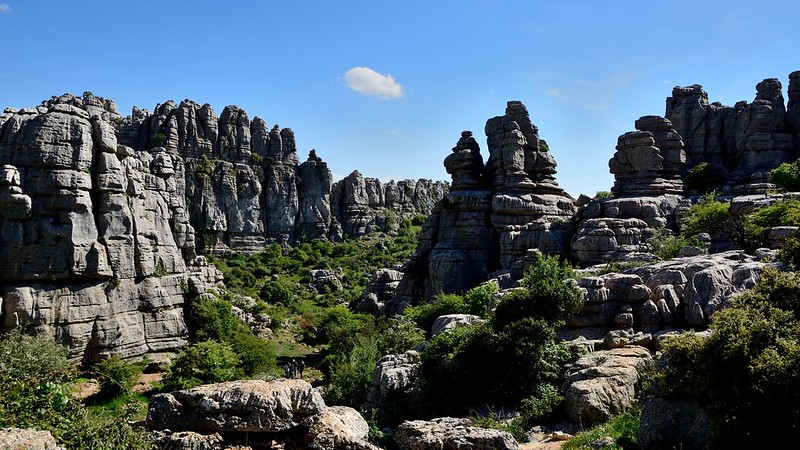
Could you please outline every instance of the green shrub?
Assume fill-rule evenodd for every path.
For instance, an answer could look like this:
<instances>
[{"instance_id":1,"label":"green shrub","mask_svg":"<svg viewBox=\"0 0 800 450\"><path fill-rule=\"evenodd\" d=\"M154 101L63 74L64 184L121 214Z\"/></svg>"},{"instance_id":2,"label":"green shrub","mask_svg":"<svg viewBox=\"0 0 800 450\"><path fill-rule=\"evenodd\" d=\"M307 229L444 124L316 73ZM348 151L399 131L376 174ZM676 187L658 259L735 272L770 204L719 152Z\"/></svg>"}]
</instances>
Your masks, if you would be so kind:
<instances>
[{"instance_id":1,"label":"green shrub","mask_svg":"<svg viewBox=\"0 0 800 450\"><path fill-rule=\"evenodd\" d=\"M562 322L571 315L577 312L583 306L583 298L581 292L573 280L575 276L574 270L568 263L561 261L556 257L538 254L535 261L526 272L521 282L523 289L515 291L507 295L500 300L494 312L493 324L498 331L516 321L529 317L542 319L551 324L557 324Z\"/></svg>"},{"instance_id":2,"label":"green shrub","mask_svg":"<svg viewBox=\"0 0 800 450\"><path fill-rule=\"evenodd\" d=\"M701 246L700 242L692 236L676 236L672 234L664 233L663 231L658 233L648 241L651 247L651 252L663 260L666 260L678 257L682 249L687 246Z\"/></svg>"},{"instance_id":3,"label":"green shrub","mask_svg":"<svg viewBox=\"0 0 800 450\"><path fill-rule=\"evenodd\" d=\"M800 226L800 200L794 199L785 199L772 204L758 210L753 213L751 219L754 224L760 227L766 228L770 228L778 226Z\"/></svg>"},{"instance_id":4,"label":"green shrub","mask_svg":"<svg viewBox=\"0 0 800 450\"><path fill-rule=\"evenodd\" d=\"M690 334L672 339L665 344L664 351L668 363L655 379L657 385L674 397L698 402L712 418L715 426L716 445L722 448L756 448L779 447L778 443L796 441L800 436L800 391L796 390L800 382L800 324L797 317L800 282L795 274L765 270L756 289L740 295L730 307L716 312L712 317L710 327L713 331L706 339ZM767 427L773 432L768 435L759 432Z\"/></svg>"},{"instance_id":5,"label":"green shrub","mask_svg":"<svg viewBox=\"0 0 800 450\"><path fill-rule=\"evenodd\" d=\"M153 443L147 439L146 433L131 426L132 410L126 407L119 416L109 417L98 416L70 397L62 383L71 379L77 373L74 364L67 359L65 350L51 339L29 336L16 332L0 336L0 427L32 428L49 431L60 445L70 450L86 449L125 450L133 448L147 450L154 448Z\"/></svg>"},{"instance_id":6,"label":"green shrub","mask_svg":"<svg viewBox=\"0 0 800 450\"><path fill-rule=\"evenodd\" d=\"M429 335L434 322L439 316L450 314L463 314L469 311L463 297L455 294L445 294L441 293L436 295L431 303L424 303L417 306L407 307L404 312L412 320Z\"/></svg>"},{"instance_id":7,"label":"green shrub","mask_svg":"<svg viewBox=\"0 0 800 450\"><path fill-rule=\"evenodd\" d=\"M236 352L227 344L211 341L204 341L190 346L182 350L172 362L168 369L162 382L165 390L170 391L195 387L203 384L216 383L240 379L245 375L240 366L242 362Z\"/></svg>"},{"instance_id":8,"label":"green shrub","mask_svg":"<svg viewBox=\"0 0 800 450\"><path fill-rule=\"evenodd\" d=\"M732 219L732 217L729 211L730 207L729 203L716 200L716 191L703 196L698 203L692 205L682 224L682 234L687 235L694 235L700 233L708 233L713 236L725 231Z\"/></svg>"},{"instance_id":9,"label":"green shrub","mask_svg":"<svg viewBox=\"0 0 800 450\"><path fill-rule=\"evenodd\" d=\"M614 194L610 191L597 191L594 197L595 200L614 198Z\"/></svg>"},{"instance_id":10,"label":"green shrub","mask_svg":"<svg viewBox=\"0 0 800 450\"><path fill-rule=\"evenodd\" d=\"M800 190L800 161L795 161L791 163L783 163L771 171L769 179L773 183L784 189L791 191L795 191Z\"/></svg>"},{"instance_id":11,"label":"green shrub","mask_svg":"<svg viewBox=\"0 0 800 450\"><path fill-rule=\"evenodd\" d=\"M114 396L130 393L138 381L143 371L144 367L144 363L130 363L123 361L117 354L95 365L92 370L96 377L100 386L100 394L106 396Z\"/></svg>"},{"instance_id":12,"label":"green shrub","mask_svg":"<svg viewBox=\"0 0 800 450\"><path fill-rule=\"evenodd\" d=\"M258 298L266 302L271 305L282 305L287 306L292 303L292 292L285 284L278 281L267 281L258 292Z\"/></svg>"},{"instance_id":13,"label":"green shrub","mask_svg":"<svg viewBox=\"0 0 800 450\"><path fill-rule=\"evenodd\" d=\"M380 354L384 355L401 353L414 348L421 343L425 341L425 334L423 330L416 326L415 322L405 315L398 315L390 318L388 328L379 334L378 341L378 346Z\"/></svg>"},{"instance_id":14,"label":"green shrub","mask_svg":"<svg viewBox=\"0 0 800 450\"><path fill-rule=\"evenodd\" d=\"M796 271L800 266L800 239L796 238L788 238L782 248L778 250L776 257L777 260L789 265Z\"/></svg>"},{"instance_id":15,"label":"green shrub","mask_svg":"<svg viewBox=\"0 0 800 450\"><path fill-rule=\"evenodd\" d=\"M463 299L468 313L479 316L483 318L488 318L494 294L499 291L499 286L493 282L486 283L473 288L464 293Z\"/></svg>"},{"instance_id":16,"label":"green shrub","mask_svg":"<svg viewBox=\"0 0 800 450\"><path fill-rule=\"evenodd\" d=\"M563 450L593 450L597 447L591 445L591 443L604 439L608 435L613 439L613 444L601 448L611 450L638 450L637 437L642 408L638 406L625 412L613 417L607 422L596 426L588 430L580 432L575 436L564 443L561 448Z\"/></svg>"},{"instance_id":17,"label":"green shrub","mask_svg":"<svg viewBox=\"0 0 800 450\"><path fill-rule=\"evenodd\" d=\"M686 184L689 189L704 194L717 187L725 180L725 176L722 170L718 167L709 163L703 162L690 169L686 177Z\"/></svg>"},{"instance_id":18,"label":"green shrub","mask_svg":"<svg viewBox=\"0 0 800 450\"><path fill-rule=\"evenodd\" d=\"M377 338L363 335L357 337L356 343L349 354L340 358L330 369L330 384L325 397L326 403L330 405L342 405L360 409L366 400L366 396L372 382L372 375L379 357Z\"/></svg>"}]
</instances>

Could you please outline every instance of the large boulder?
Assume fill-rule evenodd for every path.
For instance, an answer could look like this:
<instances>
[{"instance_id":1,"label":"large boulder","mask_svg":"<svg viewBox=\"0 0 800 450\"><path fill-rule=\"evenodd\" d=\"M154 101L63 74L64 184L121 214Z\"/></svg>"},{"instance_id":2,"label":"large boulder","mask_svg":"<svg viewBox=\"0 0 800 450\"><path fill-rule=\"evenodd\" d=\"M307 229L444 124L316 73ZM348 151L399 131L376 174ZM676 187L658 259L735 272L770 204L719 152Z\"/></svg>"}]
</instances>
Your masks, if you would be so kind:
<instances>
[{"instance_id":1,"label":"large boulder","mask_svg":"<svg viewBox=\"0 0 800 450\"><path fill-rule=\"evenodd\" d=\"M515 439L507 432L494 429L489 429L474 427L469 419L451 418L438 418L430 421L407 421L398 426L395 432L395 440L401 450L511 450L519 447Z\"/></svg>"},{"instance_id":2,"label":"large boulder","mask_svg":"<svg viewBox=\"0 0 800 450\"><path fill-rule=\"evenodd\" d=\"M246 380L207 385L195 388L157 395L152 398L147 415L147 423L151 428L203 432L281 432L300 426L309 426L317 421L326 408L321 395L306 382L301 380L281 380L268 382L260 380Z\"/></svg>"},{"instance_id":3,"label":"large boulder","mask_svg":"<svg viewBox=\"0 0 800 450\"><path fill-rule=\"evenodd\" d=\"M700 450L707 449L713 437L713 424L708 415L695 403L683 401L672 401L661 398L653 398L645 401L637 433L638 443L643 450L669 450L677 448L688 450Z\"/></svg>"},{"instance_id":4,"label":"large boulder","mask_svg":"<svg viewBox=\"0 0 800 450\"><path fill-rule=\"evenodd\" d=\"M651 366L654 361L649 351L641 347L626 347L600 351L583 356L571 367L564 387L566 402L566 412L573 421L583 423L596 423L604 421L632 406L637 398L641 387L640 372Z\"/></svg>"},{"instance_id":5,"label":"large boulder","mask_svg":"<svg viewBox=\"0 0 800 450\"><path fill-rule=\"evenodd\" d=\"M33 429L5 428L0 428L0 450L64 450L62 447L58 446L55 440L49 431L42 431Z\"/></svg>"},{"instance_id":6,"label":"large boulder","mask_svg":"<svg viewBox=\"0 0 800 450\"><path fill-rule=\"evenodd\" d=\"M414 350L410 350L402 354L383 356L378 362L373 372L372 382L363 409L369 414L390 422L404 418L408 410L412 391L421 359L418 352Z\"/></svg>"},{"instance_id":7,"label":"large boulder","mask_svg":"<svg viewBox=\"0 0 800 450\"><path fill-rule=\"evenodd\" d=\"M326 407L323 414L310 430L306 438L306 448L314 450L380 450L368 442L369 426L362 416L352 408L341 406Z\"/></svg>"}]
</instances>

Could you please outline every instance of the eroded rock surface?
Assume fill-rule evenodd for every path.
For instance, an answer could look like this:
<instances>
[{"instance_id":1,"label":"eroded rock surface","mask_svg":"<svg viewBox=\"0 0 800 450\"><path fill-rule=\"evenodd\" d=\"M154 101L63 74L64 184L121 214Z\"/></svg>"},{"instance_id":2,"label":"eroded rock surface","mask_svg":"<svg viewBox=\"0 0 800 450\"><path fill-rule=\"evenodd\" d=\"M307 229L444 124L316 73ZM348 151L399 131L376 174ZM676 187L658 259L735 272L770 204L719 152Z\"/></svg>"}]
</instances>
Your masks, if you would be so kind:
<instances>
[{"instance_id":1,"label":"eroded rock surface","mask_svg":"<svg viewBox=\"0 0 800 450\"><path fill-rule=\"evenodd\" d=\"M616 349L594 352L582 357L571 367L564 388L567 415L574 421L581 423L595 423L604 421L633 405L641 389L640 372L651 366L653 359L648 350L641 347L625 347Z\"/></svg>"},{"instance_id":2,"label":"eroded rock surface","mask_svg":"<svg viewBox=\"0 0 800 450\"><path fill-rule=\"evenodd\" d=\"M398 426L395 433L395 440L401 450L451 450L460 449L483 450L514 450L519 447L515 439L507 432L494 429L489 429L474 427L469 419L449 418L440 418L429 421L407 421Z\"/></svg>"}]
</instances>

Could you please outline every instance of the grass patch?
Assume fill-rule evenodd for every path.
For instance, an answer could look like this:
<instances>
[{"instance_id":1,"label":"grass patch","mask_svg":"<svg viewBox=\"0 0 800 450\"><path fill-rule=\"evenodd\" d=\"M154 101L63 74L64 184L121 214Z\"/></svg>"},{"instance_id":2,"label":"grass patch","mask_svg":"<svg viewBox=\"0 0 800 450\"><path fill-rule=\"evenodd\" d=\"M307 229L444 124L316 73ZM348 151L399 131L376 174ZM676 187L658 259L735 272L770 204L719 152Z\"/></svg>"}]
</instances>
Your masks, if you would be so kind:
<instances>
[{"instance_id":1,"label":"grass patch","mask_svg":"<svg viewBox=\"0 0 800 450\"><path fill-rule=\"evenodd\" d=\"M638 449L637 438L637 433L642 410L642 406L638 405L630 410L611 418L608 422L596 426L588 430L579 433L574 437L563 444L562 450L590 450L594 448L590 444L609 436L615 441L612 445L602 448L612 450L631 450Z\"/></svg>"}]
</instances>

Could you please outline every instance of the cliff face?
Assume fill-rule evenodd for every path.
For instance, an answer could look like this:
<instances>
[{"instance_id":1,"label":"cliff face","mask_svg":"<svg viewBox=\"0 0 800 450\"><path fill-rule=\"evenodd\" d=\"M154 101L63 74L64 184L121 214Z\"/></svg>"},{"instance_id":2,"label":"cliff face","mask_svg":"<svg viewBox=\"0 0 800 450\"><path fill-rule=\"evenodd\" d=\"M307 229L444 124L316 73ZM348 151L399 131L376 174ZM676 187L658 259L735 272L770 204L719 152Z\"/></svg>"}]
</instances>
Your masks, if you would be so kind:
<instances>
[{"instance_id":1,"label":"cliff face","mask_svg":"<svg viewBox=\"0 0 800 450\"><path fill-rule=\"evenodd\" d=\"M153 113L135 108L129 117L121 118L114 103L88 94L82 98L66 95L55 97L32 109L6 109L0 119L0 319L4 331L23 326L56 336L69 347L71 356L86 363L114 353L127 357L176 349L185 344L186 334L182 306L187 296L202 293L222 279L197 253L208 251L258 252L273 242L290 245L299 239L355 237L368 232L399 225L400 220L429 212L447 191L447 184L425 180L384 183L354 173L335 185L326 164L312 151L307 161L299 165L293 130L276 126L271 129L260 118L249 119L246 112L234 106L226 107L218 117L210 107L187 100L178 105L171 101L157 106Z\"/></svg>"},{"instance_id":2,"label":"cliff face","mask_svg":"<svg viewBox=\"0 0 800 450\"><path fill-rule=\"evenodd\" d=\"M502 271L520 272L519 263L530 249L539 248L549 253L564 253L573 230L569 220L576 210L574 200L559 187L554 178L556 163L545 142L539 138L538 130L531 122L527 109L521 102L508 102L506 114L489 120L485 127L489 156L485 164L480 152L480 147L470 131L464 132L443 165L452 177L451 189L433 212L424 226L417 252L409 263L394 304L388 305L389 310L400 309L412 299L429 299L438 293L460 293L487 279L491 273Z\"/></svg>"}]
</instances>

